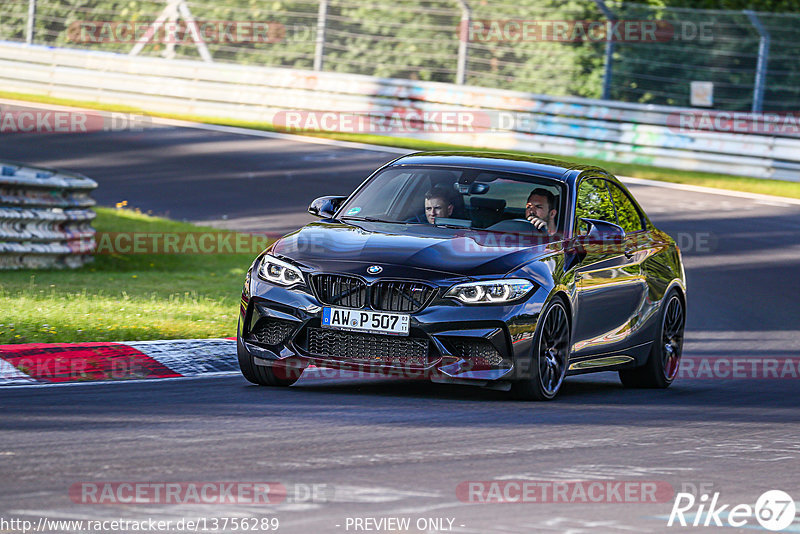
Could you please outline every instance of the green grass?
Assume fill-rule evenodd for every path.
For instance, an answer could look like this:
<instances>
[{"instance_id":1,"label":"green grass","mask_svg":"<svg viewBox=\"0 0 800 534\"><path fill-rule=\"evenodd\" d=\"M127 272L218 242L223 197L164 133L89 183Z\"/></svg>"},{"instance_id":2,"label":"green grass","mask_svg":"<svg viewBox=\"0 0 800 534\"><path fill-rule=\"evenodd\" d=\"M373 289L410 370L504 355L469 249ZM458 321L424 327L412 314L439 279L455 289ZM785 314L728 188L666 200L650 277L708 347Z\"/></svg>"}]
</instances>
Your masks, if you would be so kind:
<instances>
[{"instance_id":1,"label":"green grass","mask_svg":"<svg viewBox=\"0 0 800 534\"><path fill-rule=\"evenodd\" d=\"M0 343L104 341L228 337L235 335L243 278L255 254L224 254L159 254L97 255L94 262L78 270L0 271ZM219 231L145 215L129 210L98 208L95 229L104 232L147 232L151 233Z\"/></svg>"},{"instance_id":2,"label":"green grass","mask_svg":"<svg viewBox=\"0 0 800 534\"><path fill-rule=\"evenodd\" d=\"M535 155L557 159L566 159L574 162L601 167L617 175L649 179L654 180L794 198L800 198L800 182L794 182L663 168L643 164L621 163L579 156L563 156L540 153ZM122 106L0 91L0 98L5 98L110 111L150 115L189 121L270 131L286 132L286 130L261 122L253 122L201 116L153 113L140 109ZM340 140L406 148L413 150L476 150L476 147L440 143L416 139L366 134L354 134L331 132L293 131L293 133Z\"/></svg>"}]
</instances>

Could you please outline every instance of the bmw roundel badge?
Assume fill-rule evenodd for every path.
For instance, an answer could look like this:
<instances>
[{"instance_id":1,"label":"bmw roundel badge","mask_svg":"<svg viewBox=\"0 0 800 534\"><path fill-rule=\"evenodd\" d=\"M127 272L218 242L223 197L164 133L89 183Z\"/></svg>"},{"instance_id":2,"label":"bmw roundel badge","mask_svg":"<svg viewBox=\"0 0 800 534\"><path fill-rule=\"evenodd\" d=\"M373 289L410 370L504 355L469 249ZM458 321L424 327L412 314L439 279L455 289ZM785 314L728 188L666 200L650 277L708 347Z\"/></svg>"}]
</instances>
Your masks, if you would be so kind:
<instances>
[{"instance_id":1,"label":"bmw roundel badge","mask_svg":"<svg viewBox=\"0 0 800 534\"><path fill-rule=\"evenodd\" d=\"M370 274L377 274L381 272L383 270L381 266L377 265L372 265L367 268L367 272Z\"/></svg>"}]
</instances>

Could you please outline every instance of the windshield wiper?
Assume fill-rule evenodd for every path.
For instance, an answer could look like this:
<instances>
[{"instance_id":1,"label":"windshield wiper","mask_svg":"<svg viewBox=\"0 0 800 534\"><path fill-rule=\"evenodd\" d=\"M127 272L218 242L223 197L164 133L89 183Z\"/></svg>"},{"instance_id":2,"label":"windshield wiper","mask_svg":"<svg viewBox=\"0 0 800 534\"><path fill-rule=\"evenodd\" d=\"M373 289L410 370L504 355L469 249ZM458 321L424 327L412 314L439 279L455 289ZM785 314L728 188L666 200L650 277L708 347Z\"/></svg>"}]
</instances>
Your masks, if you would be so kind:
<instances>
[{"instance_id":1,"label":"windshield wiper","mask_svg":"<svg viewBox=\"0 0 800 534\"><path fill-rule=\"evenodd\" d=\"M396 221L388 221L376 218L370 217L360 217L346 216L340 218L343 220L353 220L369 222L384 223L396 223Z\"/></svg>"},{"instance_id":2,"label":"windshield wiper","mask_svg":"<svg viewBox=\"0 0 800 534\"><path fill-rule=\"evenodd\" d=\"M434 227L453 229L467 230L472 229L471 227L454 224L440 223L438 223L433 225L436 226Z\"/></svg>"}]
</instances>

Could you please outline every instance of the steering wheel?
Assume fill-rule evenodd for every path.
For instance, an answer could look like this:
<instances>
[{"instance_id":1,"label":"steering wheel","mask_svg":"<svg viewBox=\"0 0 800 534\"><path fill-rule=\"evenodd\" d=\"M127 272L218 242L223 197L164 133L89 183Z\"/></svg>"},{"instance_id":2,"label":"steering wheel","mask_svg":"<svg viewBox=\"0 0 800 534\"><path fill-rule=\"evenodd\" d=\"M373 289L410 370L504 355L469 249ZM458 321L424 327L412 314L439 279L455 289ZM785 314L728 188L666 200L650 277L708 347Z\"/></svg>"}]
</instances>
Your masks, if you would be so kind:
<instances>
[{"instance_id":1,"label":"steering wheel","mask_svg":"<svg viewBox=\"0 0 800 534\"><path fill-rule=\"evenodd\" d=\"M546 226L542 228L538 228L534 225L527 219L522 218L519 218L515 219L510 219L509 221L525 223L529 225L533 231L536 231L543 234L548 234L548 229Z\"/></svg>"}]
</instances>

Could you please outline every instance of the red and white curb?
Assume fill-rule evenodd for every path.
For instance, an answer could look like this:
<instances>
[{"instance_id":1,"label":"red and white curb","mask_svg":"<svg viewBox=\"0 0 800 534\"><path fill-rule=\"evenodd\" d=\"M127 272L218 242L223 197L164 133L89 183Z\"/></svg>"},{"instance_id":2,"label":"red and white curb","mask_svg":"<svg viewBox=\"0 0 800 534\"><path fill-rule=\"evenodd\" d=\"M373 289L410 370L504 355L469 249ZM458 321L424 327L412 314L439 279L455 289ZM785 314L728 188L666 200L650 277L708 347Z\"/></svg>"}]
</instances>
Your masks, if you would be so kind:
<instances>
[{"instance_id":1,"label":"red and white curb","mask_svg":"<svg viewBox=\"0 0 800 534\"><path fill-rule=\"evenodd\" d=\"M76 382L113 381L227 375L239 373L235 339L193 339L183 340L83 343L0 345L0 385L50 384Z\"/></svg>"},{"instance_id":2,"label":"red and white curb","mask_svg":"<svg viewBox=\"0 0 800 534\"><path fill-rule=\"evenodd\" d=\"M39 385L109 381L125 381L149 379L169 379L236 375L240 373L236 351L235 338L119 342L0 345L0 386ZM800 380L800 357L792 355L773 357L744 358L736 357L682 357L678 380L786 379ZM315 378L360 378L373 375L342 370L334 375L312 374Z\"/></svg>"}]
</instances>

